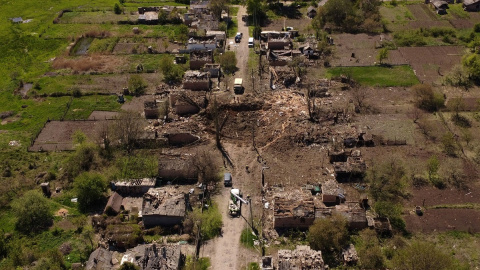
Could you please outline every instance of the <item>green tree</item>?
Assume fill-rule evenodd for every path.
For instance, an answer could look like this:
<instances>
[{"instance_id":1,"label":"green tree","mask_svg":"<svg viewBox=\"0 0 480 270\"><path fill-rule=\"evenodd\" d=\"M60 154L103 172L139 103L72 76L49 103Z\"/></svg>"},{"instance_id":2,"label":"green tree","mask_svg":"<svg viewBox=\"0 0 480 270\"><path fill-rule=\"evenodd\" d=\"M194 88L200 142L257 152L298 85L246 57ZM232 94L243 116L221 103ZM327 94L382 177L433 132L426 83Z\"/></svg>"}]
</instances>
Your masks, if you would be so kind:
<instances>
[{"instance_id":1,"label":"green tree","mask_svg":"<svg viewBox=\"0 0 480 270\"><path fill-rule=\"evenodd\" d=\"M385 258L380 247L380 242L375 231L373 230L364 230L358 233L360 234L355 238L355 246L358 252L360 269L385 269Z\"/></svg>"},{"instance_id":2,"label":"green tree","mask_svg":"<svg viewBox=\"0 0 480 270\"><path fill-rule=\"evenodd\" d=\"M231 51L226 51L226 52L218 56L218 61L226 74L230 74L234 73L237 69L237 61L236 57L235 52Z\"/></svg>"},{"instance_id":3,"label":"green tree","mask_svg":"<svg viewBox=\"0 0 480 270\"><path fill-rule=\"evenodd\" d=\"M209 5L213 15L214 15L217 20L221 19L221 15L222 11L227 9L227 0L211 0Z\"/></svg>"},{"instance_id":4,"label":"green tree","mask_svg":"<svg viewBox=\"0 0 480 270\"><path fill-rule=\"evenodd\" d=\"M117 14L117 15L122 13L122 9L118 3L115 3L114 8L114 13Z\"/></svg>"},{"instance_id":5,"label":"green tree","mask_svg":"<svg viewBox=\"0 0 480 270\"><path fill-rule=\"evenodd\" d=\"M136 265L135 264L128 262L124 262L126 263L123 263L119 269L120 270L136 270L141 269Z\"/></svg>"},{"instance_id":6,"label":"green tree","mask_svg":"<svg viewBox=\"0 0 480 270\"><path fill-rule=\"evenodd\" d=\"M78 199L78 207L81 212L86 212L92 208L97 203L103 199L107 187L107 183L102 175L95 173L83 173L74 179L74 185Z\"/></svg>"},{"instance_id":7,"label":"green tree","mask_svg":"<svg viewBox=\"0 0 480 270\"><path fill-rule=\"evenodd\" d=\"M17 230L23 233L37 233L49 227L52 223L53 219L53 215L50 209L48 199L43 196L40 192L35 190L32 190L27 192L21 197L17 199L12 202L12 207L17 218L16 225Z\"/></svg>"},{"instance_id":8,"label":"green tree","mask_svg":"<svg viewBox=\"0 0 480 270\"><path fill-rule=\"evenodd\" d=\"M384 60L388 58L389 51L388 48L383 48L381 49L380 49L377 56L377 60L379 61L380 65L382 65Z\"/></svg>"},{"instance_id":9,"label":"green tree","mask_svg":"<svg viewBox=\"0 0 480 270\"><path fill-rule=\"evenodd\" d=\"M164 77L163 80L168 83L176 83L181 82L182 78L183 78L184 72L183 68L179 65L174 64L172 59L170 57L166 56L162 58L160 65L160 69L162 72Z\"/></svg>"},{"instance_id":10,"label":"green tree","mask_svg":"<svg viewBox=\"0 0 480 270\"><path fill-rule=\"evenodd\" d=\"M436 111L444 106L445 99L443 95L433 90L431 86L427 84L418 84L412 87L412 91L415 99L415 106L421 109L428 111Z\"/></svg>"},{"instance_id":11,"label":"green tree","mask_svg":"<svg viewBox=\"0 0 480 270\"><path fill-rule=\"evenodd\" d=\"M337 26L344 27L350 24L355 17L355 11L354 2L350 0L332 0L328 1L320 11L323 17L323 21L332 23Z\"/></svg>"},{"instance_id":12,"label":"green tree","mask_svg":"<svg viewBox=\"0 0 480 270\"><path fill-rule=\"evenodd\" d=\"M472 54L464 56L462 62L468 73L471 80L472 79L476 84L480 83L480 55L475 53Z\"/></svg>"},{"instance_id":13,"label":"green tree","mask_svg":"<svg viewBox=\"0 0 480 270\"><path fill-rule=\"evenodd\" d=\"M265 7L264 1L260 0L247 0L247 12L249 16L253 19L253 22L255 26L262 24L263 20L266 18Z\"/></svg>"},{"instance_id":14,"label":"green tree","mask_svg":"<svg viewBox=\"0 0 480 270\"><path fill-rule=\"evenodd\" d=\"M316 250L321 250L325 260L330 265L334 265L338 263L338 259L342 249L347 243L349 239L347 224L347 220L342 216L333 214L331 218L316 219L312 226L310 226L307 237L309 243L312 248Z\"/></svg>"},{"instance_id":15,"label":"green tree","mask_svg":"<svg viewBox=\"0 0 480 270\"><path fill-rule=\"evenodd\" d=\"M148 85L140 75L132 75L129 80L128 83L128 88L130 92L131 94L132 92L135 96L139 96L144 94L146 89Z\"/></svg>"},{"instance_id":16,"label":"green tree","mask_svg":"<svg viewBox=\"0 0 480 270\"><path fill-rule=\"evenodd\" d=\"M421 241L414 241L412 244L408 245L401 249L399 251L394 257L392 261L393 265L393 269L404 270L429 270L433 269L438 270L454 269L454 260L451 255L449 255L438 248L435 244Z\"/></svg>"}]
</instances>

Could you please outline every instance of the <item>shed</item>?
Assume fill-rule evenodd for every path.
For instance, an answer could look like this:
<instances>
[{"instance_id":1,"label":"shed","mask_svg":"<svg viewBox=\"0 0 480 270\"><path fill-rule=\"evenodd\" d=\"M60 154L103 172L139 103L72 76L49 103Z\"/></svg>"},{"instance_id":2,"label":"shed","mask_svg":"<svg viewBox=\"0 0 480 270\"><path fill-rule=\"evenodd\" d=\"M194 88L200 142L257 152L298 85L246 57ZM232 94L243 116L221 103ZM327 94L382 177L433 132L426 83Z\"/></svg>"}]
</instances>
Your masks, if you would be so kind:
<instances>
[{"instance_id":1,"label":"shed","mask_svg":"<svg viewBox=\"0 0 480 270\"><path fill-rule=\"evenodd\" d=\"M307 16L310 18L314 18L317 14L316 8L314 6L310 6L309 8L308 6L307 12Z\"/></svg>"},{"instance_id":2,"label":"shed","mask_svg":"<svg viewBox=\"0 0 480 270\"><path fill-rule=\"evenodd\" d=\"M463 3L463 7L465 11L480 11L480 0L464 0Z\"/></svg>"},{"instance_id":3,"label":"shed","mask_svg":"<svg viewBox=\"0 0 480 270\"><path fill-rule=\"evenodd\" d=\"M104 210L104 213L117 215L121 210L121 209L123 198L121 195L116 192L114 192L110 197L108 201Z\"/></svg>"}]
</instances>

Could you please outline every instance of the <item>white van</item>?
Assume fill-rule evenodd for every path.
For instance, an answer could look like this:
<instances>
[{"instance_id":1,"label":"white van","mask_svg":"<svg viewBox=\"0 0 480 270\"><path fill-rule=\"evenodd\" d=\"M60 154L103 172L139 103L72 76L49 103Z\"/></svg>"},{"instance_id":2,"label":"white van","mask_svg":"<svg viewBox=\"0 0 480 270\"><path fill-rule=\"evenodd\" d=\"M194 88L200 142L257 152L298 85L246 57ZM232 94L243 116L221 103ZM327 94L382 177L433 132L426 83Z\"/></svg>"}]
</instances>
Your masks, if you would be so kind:
<instances>
[{"instance_id":1,"label":"white van","mask_svg":"<svg viewBox=\"0 0 480 270\"><path fill-rule=\"evenodd\" d=\"M248 46L249 48L253 48L254 46L254 38L252 37L251 36L248 40Z\"/></svg>"}]
</instances>

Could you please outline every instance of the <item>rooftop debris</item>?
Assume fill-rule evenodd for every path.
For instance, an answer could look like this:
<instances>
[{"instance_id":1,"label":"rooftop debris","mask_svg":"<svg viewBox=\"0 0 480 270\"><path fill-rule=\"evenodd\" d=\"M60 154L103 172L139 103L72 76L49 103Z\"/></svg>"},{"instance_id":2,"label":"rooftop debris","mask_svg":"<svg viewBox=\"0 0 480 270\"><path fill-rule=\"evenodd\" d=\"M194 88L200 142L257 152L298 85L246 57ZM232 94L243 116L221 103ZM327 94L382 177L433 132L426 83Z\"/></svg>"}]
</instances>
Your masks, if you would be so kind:
<instances>
[{"instance_id":1,"label":"rooftop debris","mask_svg":"<svg viewBox=\"0 0 480 270\"><path fill-rule=\"evenodd\" d=\"M297 246L295 250L278 250L278 270L311 270L309 269L321 270L328 269L328 266L325 265L323 260L321 251L312 250L309 246L303 245L301 246Z\"/></svg>"},{"instance_id":2,"label":"rooftop debris","mask_svg":"<svg viewBox=\"0 0 480 270\"><path fill-rule=\"evenodd\" d=\"M148 191L149 189L154 187L156 183L156 179L152 178L143 178L139 179L133 179L114 182L111 183L111 189L125 196L132 195L142 195Z\"/></svg>"},{"instance_id":3,"label":"rooftop debris","mask_svg":"<svg viewBox=\"0 0 480 270\"><path fill-rule=\"evenodd\" d=\"M121 261L122 265L125 262L130 262L140 267L141 270L174 270L179 269L181 263L181 259L182 255L180 245L176 244L172 244L160 245L156 243L148 244L136 246L136 247L127 251L123 256Z\"/></svg>"},{"instance_id":4,"label":"rooftop debris","mask_svg":"<svg viewBox=\"0 0 480 270\"><path fill-rule=\"evenodd\" d=\"M151 188L144 196L143 208L142 215L144 224L146 227L157 226L170 226L180 224L184 217L186 212L186 199L185 194L179 192L174 188Z\"/></svg>"}]
</instances>

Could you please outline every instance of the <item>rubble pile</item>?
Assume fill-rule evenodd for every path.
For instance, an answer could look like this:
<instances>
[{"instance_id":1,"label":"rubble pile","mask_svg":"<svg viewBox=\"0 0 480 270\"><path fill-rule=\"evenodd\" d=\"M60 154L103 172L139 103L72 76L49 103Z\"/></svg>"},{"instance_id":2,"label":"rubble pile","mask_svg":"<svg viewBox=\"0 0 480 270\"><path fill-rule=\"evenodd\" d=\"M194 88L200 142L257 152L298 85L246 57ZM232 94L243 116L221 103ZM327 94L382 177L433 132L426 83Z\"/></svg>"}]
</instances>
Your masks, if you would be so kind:
<instances>
[{"instance_id":1,"label":"rubble pile","mask_svg":"<svg viewBox=\"0 0 480 270\"><path fill-rule=\"evenodd\" d=\"M278 270L314 270L321 270L328 269L328 266L325 266L322 256L321 251L312 250L309 246L305 246L297 246L295 250L278 250Z\"/></svg>"}]
</instances>

